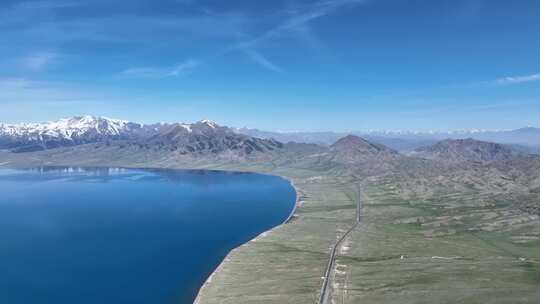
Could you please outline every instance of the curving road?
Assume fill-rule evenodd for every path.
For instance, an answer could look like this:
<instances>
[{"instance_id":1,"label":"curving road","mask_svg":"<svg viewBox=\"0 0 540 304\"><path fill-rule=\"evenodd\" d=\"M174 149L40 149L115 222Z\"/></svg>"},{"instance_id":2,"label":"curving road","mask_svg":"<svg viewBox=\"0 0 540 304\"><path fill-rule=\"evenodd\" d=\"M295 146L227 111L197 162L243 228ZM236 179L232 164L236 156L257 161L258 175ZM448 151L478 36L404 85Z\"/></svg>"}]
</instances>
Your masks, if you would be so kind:
<instances>
[{"instance_id":1,"label":"curving road","mask_svg":"<svg viewBox=\"0 0 540 304\"><path fill-rule=\"evenodd\" d=\"M358 187L357 194L357 202L356 217L354 225L347 230L337 241L332 248L330 256L326 270L324 276L324 280L322 285L319 299L318 304L327 304L329 299L330 291L329 293L332 274L335 264L335 260L338 249L351 232L356 229L359 225L361 220L361 207L360 190Z\"/></svg>"}]
</instances>

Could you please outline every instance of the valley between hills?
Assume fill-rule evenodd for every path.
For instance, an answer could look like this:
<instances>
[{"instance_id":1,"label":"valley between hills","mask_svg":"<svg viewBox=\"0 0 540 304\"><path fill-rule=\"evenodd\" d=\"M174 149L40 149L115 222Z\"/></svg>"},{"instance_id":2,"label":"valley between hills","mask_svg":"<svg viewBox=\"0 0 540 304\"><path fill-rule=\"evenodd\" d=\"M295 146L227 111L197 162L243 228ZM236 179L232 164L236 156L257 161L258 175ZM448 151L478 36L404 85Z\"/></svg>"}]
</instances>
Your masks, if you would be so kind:
<instances>
[{"instance_id":1,"label":"valley between hills","mask_svg":"<svg viewBox=\"0 0 540 304\"><path fill-rule=\"evenodd\" d=\"M183 126L170 126L145 138L119 137L95 140L28 151L11 147L0 152L0 168L59 166L195 169L249 171L282 176L290 180L296 189L298 196L296 209L289 221L232 251L202 288L196 303L319 303L323 281L328 280L328 303L539 303L540 297L540 157L513 150L505 146L473 140L447 140L409 154L403 154L387 147L356 136L345 136L330 146L258 139L247 135L239 135L215 125L201 124L200 129ZM339 244L329 276L324 278L333 245L350 230ZM361 201L360 222L356 227L358 201Z\"/></svg>"}]
</instances>

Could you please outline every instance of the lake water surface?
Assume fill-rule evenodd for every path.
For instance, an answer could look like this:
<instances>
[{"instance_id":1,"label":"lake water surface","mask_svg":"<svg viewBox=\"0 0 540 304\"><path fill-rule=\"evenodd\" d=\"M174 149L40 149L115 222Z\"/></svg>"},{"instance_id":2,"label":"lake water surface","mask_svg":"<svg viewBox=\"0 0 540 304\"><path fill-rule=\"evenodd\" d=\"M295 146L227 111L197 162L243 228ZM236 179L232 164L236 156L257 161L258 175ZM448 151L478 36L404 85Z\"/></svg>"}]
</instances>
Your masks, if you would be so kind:
<instances>
[{"instance_id":1,"label":"lake water surface","mask_svg":"<svg viewBox=\"0 0 540 304\"><path fill-rule=\"evenodd\" d=\"M0 170L0 303L13 304L39 304L43 303L66 304L146 303L150 304L191 303L200 286L230 250L284 221L292 210L295 198L295 191L288 182L278 177L255 174L197 171L49 168L28 170Z\"/></svg>"}]
</instances>

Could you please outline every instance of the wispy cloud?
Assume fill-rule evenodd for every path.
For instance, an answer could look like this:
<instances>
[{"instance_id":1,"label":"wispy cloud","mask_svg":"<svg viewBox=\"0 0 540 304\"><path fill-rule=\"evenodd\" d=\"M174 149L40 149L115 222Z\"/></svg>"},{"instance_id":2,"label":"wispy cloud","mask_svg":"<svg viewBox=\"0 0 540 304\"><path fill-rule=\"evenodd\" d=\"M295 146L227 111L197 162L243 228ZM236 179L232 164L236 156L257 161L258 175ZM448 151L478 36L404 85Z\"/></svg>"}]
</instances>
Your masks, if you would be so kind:
<instances>
[{"instance_id":1,"label":"wispy cloud","mask_svg":"<svg viewBox=\"0 0 540 304\"><path fill-rule=\"evenodd\" d=\"M298 7L281 12L284 17L273 27L259 35L249 35L242 31L244 25L255 21L241 14L228 15L226 20L233 20L233 22L215 22L210 20L225 18L223 15L206 14L202 19L197 19L189 23L189 28L196 28L206 24L211 24L211 31L223 31L222 37L240 37L240 41L226 47L212 56L201 59L194 59L172 67L140 67L130 68L122 72L120 75L134 77L150 77L154 78L169 77L189 74L193 69L210 60L222 57L233 52L241 52L250 58L253 62L266 69L273 72L284 72L278 65L274 63L259 50L265 42L291 34L299 35L303 40L307 40L313 45L321 44L309 28L308 24L316 20L346 7L352 7L366 2L368 0L321 0L311 4Z\"/></svg>"},{"instance_id":2,"label":"wispy cloud","mask_svg":"<svg viewBox=\"0 0 540 304\"><path fill-rule=\"evenodd\" d=\"M2 110L0 113L0 122L9 123L17 123L21 117L25 117L24 120L29 120L29 117L34 117L37 122L46 119L56 119L63 116L69 116L82 113L95 113L96 109L112 109L116 104L111 100L117 100L122 97L100 90L90 89L62 82L36 80L28 78L0 78L0 106Z\"/></svg>"},{"instance_id":3,"label":"wispy cloud","mask_svg":"<svg viewBox=\"0 0 540 304\"><path fill-rule=\"evenodd\" d=\"M276 72L283 70L263 49L265 42L293 35L315 48L323 45L309 25L316 20L346 8L364 3L369 0L320 0L272 12L265 15L251 15L246 11L215 12L200 6L196 0L178 0L177 2L193 7L197 13L184 13L177 15L166 15L157 17L151 14L141 16L121 11L116 4L111 4L113 14L69 18L59 17L67 14L55 14L59 10L69 9L73 6L91 6L90 2L40 0L24 2L0 13L0 26L18 29L14 31L6 31L7 39L19 39L21 32L25 37L55 45L67 45L73 41L82 41L112 43L128 43L134 46L146 45L149 39L154 39L162 47L171 42L189 44L191 40L209 38L222 45L215 47L218 51L206 57L200 57L187 64L165 67L131 67L120 73L128 76L149 77L167 77L185 75L201 64L223 56L232 52L238 52L247 56L255 63L269 71ZM53 53L39 53L25 59L24 68L35 71L43 69L59 58ZM156 39L157 35L164 39ZM132 28L136 23L137 29Z\"/></svg>"},{"instance_id":4,"label":"wispy cloud","mask_svg":"<svg viewBox=\"0 0 540 304\"><path fill-rule=\"evenodd\" d=\"M57 53L49 52L39 52L41 53L36 53L26 57L22 59L22 64L24 68L35 71L38 71L43 69L55 61L59 57Z\"/></svg>"},{"instance_id":5,"label":"wispy cloud","mask_svg":"<svg viewBox=\"0 0 540 304\"><path fill-rule=\"evenodd\" d=\"M51 9L62 8L75 7L80 5L81 4L75 1L28 1L26 2L21 2L18 6L19 8L28 9Z\"/></svg>"},{"instance_id":6,"label":"wispy cloud","mask_svg":"<svg viewBox=\"0 0 540 304\"><path fill-rule=\"evenodd\" d=\"M191 59L187 61L176 66L170 71L168 75L170 76L174 76L185 75L189 73L194 69L200 66L201 64L202 63L198 60Z\"/></svg>"},{"instance_id":7,"label":"wispy cloud","mask_svg":"<svg viewBox=\"0 0 540 304\"><path fill-rule=\"evenodd\" d=\"M0 78L0 87L2 90L11 89L23 89L31 86L34 82L24 78Z\"/></svg>"},{"instance_id":8,"label":"wispy cloud","mask_svg":"<svg viewBox=\"0 0 540 304\"><path fill-rule=\"evenodd\" d=\"M58 82L38 81L26 78L0 78L0 103L3 106L12 105L16 108L16 105L30 104L36 106L69 104L76 103L86 100L93 97L77 88ZM19 110L28 110L28 108L23 107Z\"/></svg>"},{"instance_id":9,"label":"wispy cloud","mask_svg":"<svg viewBox=\"0 0 540 304\"><path fill-rule=\"evenodd\" d=\"M291 8L285 11L285 16L278 24L259 35L252 38L244 39L224 49L218 56L227 54L236 51L241 51L256 63L269 70L275 72L282 72L282 69L272 62L260 52L254 49L259 47L269 40L278 39L284 36L292 33L297 35L314 46L321 46L320 42L311 31L308 25L315 20L331 14L341 9L358 5L366 2L366 0L321 0L312 4Z\"/></svg>"},{"instance_id":10,"label":"wispy cloud","mask_svg":"<svg viewBox=\"0 0 540 304\"><path fill-rule=\"evenodd\" d=\"M128 77L165 77L167 73L164 70L156 68L144 67L132 67L134 68L129 68L121 72L120 75Z\"/></svg>"},{"instance_id":11,"label":"wispy cloud","mask_svg":"<svg viewBox=\"0 0 540 304\"><path fill-rule=\"evenodd\" d=\"M496 80L495 83L501 85L507 85L524 83L531 82L540 81L540 74L530 74L532 75L518 76L514 76L501 78Z\"/></svg>"},{"instance_id":12,"label":"wispy cloud","mask_svg":"<svg viewBox=\"0 0 540 304\"><path fill-rule=\"evenodd\" d=\"M181 40L195 37L202 38L210 37L220 39L237 37L237 33L252 23L255 19L238 11L222 12L214 12L202 9L177 9L166 13L160 12L144 14L136 13L137 9L129 6L125 7L121 2L97 0L93 1L51 1L28 1L4 7L0 3L0 24L3 36L14 41L22 37L34 40L38 43L44 41L50 44L63 44L75 41L129 43L146 45L150 39L155 43L169 44L175 40ZM96 9L104 12L93 14L78 14L84 10L94 11ZM186 6L197 1L179 1L181 7Z\"/></svg>"},{"instance_id":13,"label":"wispy cloud","mask_svg":"<svg viewBox=\"0 0 540 304\"><path fill-rule=\"evenodd\" d=\"M514 109L517 107L528 107L532 106L536 107L538 104L538 100L513 100L509 101L505 101L488 103L464 107L465 109L474 110L481 110L479 111L487 110Z\"/></svg>"},{"instance_id":14,"label":"wispy cloud","mask_svg":"<svg viewBox=\"0 0 540 304\"><path fill-rule=\"evenodd\" d=\"M142 78L160 78L180 76L190 74L191 72L202 64L202 61L191 59L184 62L169 68L142 67L138 67L130 68L125 70L120 73L122 76Z\"/></svg>"},{"instance_id":15,"label":"wispy cloud","mask_svg":"<svg viewBox=\"0 0 540 304\"><path fill-rule=\"evenodd\" d=\"M253 47L268 40L281 37L284 33L299 31L305 31L305 26L309 23L315 20L331 14L342 8L354 6L367 2L364 0L322 0L312 4L287 11L287 18L276 26L260 35L255 38L243 41L231 47L233 49L240 49Z\"/></svg>"},{"instance_id":16,"label":"wispy cloud","mask_svg":"<svg viewBox=\"0 0 540 304\"><path fill-rule=\"evenodd\" d=\"M282 72L282 69L271 62L264 56L255 50L251 49L245 49L244 51L248 56L251 59L256 63L265 68L271 71L276 72Z\"/></svg>"}]
</instances>

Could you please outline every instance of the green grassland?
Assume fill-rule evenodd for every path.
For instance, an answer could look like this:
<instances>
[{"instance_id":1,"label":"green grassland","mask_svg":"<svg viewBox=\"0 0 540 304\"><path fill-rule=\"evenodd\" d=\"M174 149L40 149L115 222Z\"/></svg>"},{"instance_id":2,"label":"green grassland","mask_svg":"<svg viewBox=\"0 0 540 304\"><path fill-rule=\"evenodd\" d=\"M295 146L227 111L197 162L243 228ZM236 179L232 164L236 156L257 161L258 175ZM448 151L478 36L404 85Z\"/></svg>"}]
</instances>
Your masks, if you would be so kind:
<instances>
[{"instance_id":1,"label":"green grassland","mask_svg":"<svg viewBox=\"0 0 540 304\"><path fill-rule=\"evenodd\" d=\"M536 211L539 205L538 176L532 168L527 175L495 168L435 167L418 160L392 160L391 164L363 163L355 164L339 162L335 156L328 157L311 151L309 155L296 151L274 155L270 158L245 161L217 159L183 159L163 151L141 151L135 147L103 146L88 145L83 148L73 148L20 155L0 152L0 167L12 167L50 165L103 166L232 170L257 172L282 176L292 181L298 193L299 201L294 217L287 223L261 235L257 238L231 252L199 293L198 303L317 303L330 248L355 221L356 205L356 186L361 185L362 222L341 245L331 279L331 303L540 303L540 219Z\"/></svg>"},{"instance_id":2,"label":"green grassland","mask_svg":"<svg viewBox=\"0 0 540 304\"><path fill-rule=\"evenodd\" d=\"M538 241L540 222L539 217L514 208L514 202L505 200L503 195L495 196L479 191L447 192L446 195L415 196L404 199L399 192L399 181L388 179L365 184L363 188L364 202L362 225L350 237L346 250L338 256L333 299L335 303L539 303L540 297L540 245Z\"/></svg>"}]
</instances>

